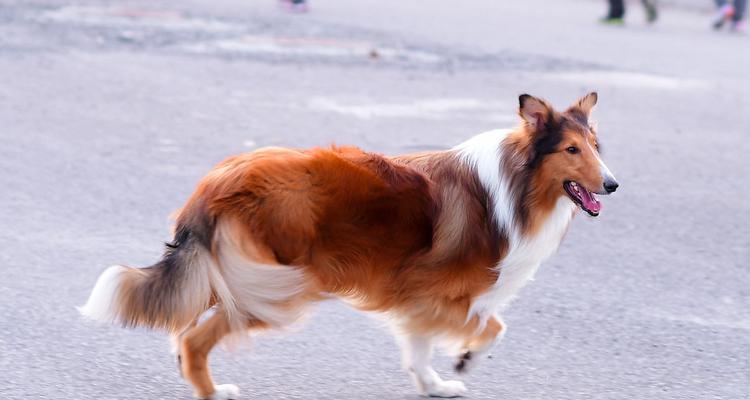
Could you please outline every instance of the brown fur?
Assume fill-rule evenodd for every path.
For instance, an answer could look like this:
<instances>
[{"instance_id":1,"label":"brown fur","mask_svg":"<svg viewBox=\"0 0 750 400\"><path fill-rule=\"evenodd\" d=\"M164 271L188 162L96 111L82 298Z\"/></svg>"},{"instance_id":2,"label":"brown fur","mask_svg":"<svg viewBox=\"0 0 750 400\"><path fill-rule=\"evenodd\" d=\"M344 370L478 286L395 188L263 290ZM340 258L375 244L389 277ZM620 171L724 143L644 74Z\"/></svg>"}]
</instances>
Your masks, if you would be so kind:
<instances>
[{"instance_id":1,"label":"brown fur","mask_svg":"<svg viewBox=\"0 0 750 400\"><path fill-rule=\"evenodd\" d=\"M500 231L493 215L492 198L480 182L477 173L459 159L455 151L431 152L390 158L351 147L336 147L328 149L297 150L269 148L233 157L219 164L204 178L177 217L176 239L166 257L185 261L204 250L218 266L219 247L224 245L216 228L221 224L246 259L266 265L289 266L302 270L306 279L304 292L281 302L290 309L332 295L347 299L362 310L386 312L399 318L400 328L410 332L450 336L462 342L466 354L487 347L504 329L502 322L492 317L485 326L477 317L468 318L471 301L491 287L499 277L495 267L508 251L508 232ZM516 192L518 219L526 236L536 233L563 193L562 180L571 178L590 188L601 186L601 177L595 175L595 154L586 149L596 148L596 137L586 119L596 99L584 98L565 113L558 113L542 100L522 96L520 113L524 123L504 142L503 168L512 175L511 190ZM128 271L119 289L119 309L124 324L162 327L179 334L183 375L195 386L198 396L210 396L214 389L206 361L211 348L225 335L237 329L230 321L235 317L230 299L223 298L214 281L207 295L190 283L178 265L164 264L149 269ZM195 295L192 308L164 303L158 292L167 291L183 301L185 296ZM196 326L194 321L200 313L219 302L218 311L208 321ZM270 324L251 315L245 315L245 328L269 328ZM582 148L581 157L572 157L563 150L569 145Z\"/></svg>"},{"instance_id":2,"label":"brown fur","mask_svg":"<svg viewBox=\"0 0 750 400\"><path fill-rule=\"evenodd\" d=\"M506 243L489 218L488 195L468 168L459 164L452 152L428 153L391 159L352 148L334 148L305 151L268 149L232 158L222 163L201 182L187 208L179 215L178 226L184 220L232 220L249 256L265 262L302 267L311 280L309 299L320 293L329 293L351 299L358 308L370 311L393 312L406 317L402 328L414 332L439 332L465 338L466 343L485 342L494 325L475 335L478 320L466 321L471 299L491 286L497 278L497 272L491 268L502 256ZM218 316L184 334L181 346L184 376L196 387L199 395L210 395L213 386L205 361L209 349L222 336L230 332L227 324ZM191 216L190 204L203 203L210 218Z\"/></svg>"},{"instance_id":3,"label":"brown fur","mask_svg":"<svg viewBox=\"0 0 750 400\"><path fill-rule=\"evenodd\" d=\"M500 260L503 242L487 215L487 195L465 167L459 166L452 153L437 153L391 159L352 148L303 150L264 150L230 159L216 167L223 174L209 174L196 191L208 197L206 204L213 219L229 218L236 221L254 241L253 246L274 257L272 262L304 268L314 282L313 290L355 299L358 307L370 311L410 310L416 320L411 328L429 330L463 330L470 299L493 283L498 275L486 267ZM413 312L420 309L434 310L429 313Z\"/></svg>"}]
</instances>

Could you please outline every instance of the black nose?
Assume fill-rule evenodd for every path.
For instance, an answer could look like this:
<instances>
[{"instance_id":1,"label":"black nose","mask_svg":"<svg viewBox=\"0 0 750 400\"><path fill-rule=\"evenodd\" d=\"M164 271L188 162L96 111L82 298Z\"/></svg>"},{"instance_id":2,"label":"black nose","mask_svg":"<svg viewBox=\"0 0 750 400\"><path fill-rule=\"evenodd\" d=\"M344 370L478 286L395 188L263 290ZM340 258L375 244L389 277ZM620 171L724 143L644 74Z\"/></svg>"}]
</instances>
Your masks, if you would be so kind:
<instances>
[{"instance_id":1,"label":"black nose","mask_svg":"<svg viewBox=\"0 0 750 400\"><path fill-rule=\"evenodd\" d=\"M604 185L604 189L609 193L614 193L619 186L619 184L615 181L605 181L603 187Z\"/></svg>"}]
</instances>

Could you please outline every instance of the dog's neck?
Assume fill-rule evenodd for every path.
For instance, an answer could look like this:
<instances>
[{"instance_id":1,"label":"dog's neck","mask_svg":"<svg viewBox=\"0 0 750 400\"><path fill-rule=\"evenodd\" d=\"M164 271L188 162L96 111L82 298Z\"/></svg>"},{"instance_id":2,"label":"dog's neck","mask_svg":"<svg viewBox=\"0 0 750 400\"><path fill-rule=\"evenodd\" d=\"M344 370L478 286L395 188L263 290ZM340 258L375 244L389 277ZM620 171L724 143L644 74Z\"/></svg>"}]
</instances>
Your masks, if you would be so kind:
<instances>
[{"instance_id":1,"label":"dog's neck","mask_svg":"<svg viewBox=\"0 0 750 400\"><path fill-rule=\"evenodd\" d=\"M537 171L529 168L527 164L528 142L523 140L523 133L516 130L493 130L476 136L455 147L460 159L474 170L482 184L491 197L493 217L501 231L507 233L511 241L519 241L524 237L536 235L556 209L558 202L567 200L561 198L559 194L539 185ZM575 207L570 201L571 211Z\"/></svg>"},{"instance_id":2,"label":"dog's neck","mask_svg":"<svg viewBox=\"0 0 750 400\"><path fill-rule=\"evenodd\" d=\"M539 187L534 170L528 167L526 149L521 132L510 130L497 130L480 134L456 147L460 160L472 168L489 195L491 206L488 211L507 241L507 248L496 267L499 272L499 277L492 287L472 302L469 317L475 315L484 321L512 300L520 288L533 277L539 265L556 251L568 227L576 208L568 198L550 193L550 188Z\"/></svg>"}]
</instances>

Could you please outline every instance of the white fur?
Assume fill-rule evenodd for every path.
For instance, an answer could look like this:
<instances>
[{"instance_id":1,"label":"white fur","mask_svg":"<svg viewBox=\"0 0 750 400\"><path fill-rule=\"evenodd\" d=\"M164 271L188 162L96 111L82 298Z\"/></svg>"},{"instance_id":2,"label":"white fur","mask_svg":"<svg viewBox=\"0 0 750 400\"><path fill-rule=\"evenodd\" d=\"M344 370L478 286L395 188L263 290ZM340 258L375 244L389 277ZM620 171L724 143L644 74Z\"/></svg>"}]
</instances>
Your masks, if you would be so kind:
<instances>
[{"instance_id":1,"label":"white fur","mask_svg":"<svg viewBox=\"0 0 750 400\"><path fill-rule=\"evenodd\" d=\"M116 265L110 267L103 272L98 279L85 305L77 308L80 314L90 319L104 323L110 323L117 320L117 310L113 301L118 290L120 278L120 274L125 271L125 267Z\"/></svg>"},{"instance_id":2,"label":"white fur","mask_svg":"<svg viewBox=\"0 0 750 400\"><path fill-rule=\"evenodd\" d=\"M208 302L213 293L218 297L227 314L231 316L234 311L233 306L233 299L231 294L228 290L222 276L218 273L215 261L209 251L201 246L196 246L188 261L179 267L185 269L185 274L181 289L182 303L179 307L184 310L191 310L197 312L201 312L208 307Z\"/></svg>"},{"instance_id":3,"label":"white fur","mask_svg":"<svg viewBox=\"0 0 750 400\"><path fill-rule=\"evenodd\" d=\"M207 306L213 292L218 298L228 313L232 313L234 301L215 265L214 261L209 252L199 247L194 249L187 262L179 267L185 269L184 276L181 281L182 288L177 296L181 296L175 303L175 312L202 312ZM104 271L98 279L86 304L78 309L83 316L104 323L114 323L120 320L120 308L117 299L122 277L130 268L123 266L115 265Z\"/></svg>"},{"instance_id":4,"label":"white fur","mask_svg":"<svg viewBox=\"0 0 750 400\"><path fill-rule=\"evenodd\" d=\"M236 385L230 384L223 384L221 385L215 385L214 390L215 390L211 397L208 398L208 400L231 400L238 399L240 393L239 389Z\"/></svg>"},{"instance_id":5,"label":"white fur","mask_svg":"<svg viewBox=\"0 0 750 400\"><path fill-rule=\"evenodd\" d=\"M277 327L287 326L300 318L304 310L294 304L294 298L304 292L305 280L302 271L296 268L282 265L268 265L256 262L248 258L240 251L236 241L226 229L226 225L218 224L216 236L216 241L218 248L218 264L213 256L202 247L195 248L185 264L179 267L185 268L185 275L182 283L180 309L200 312L205 309L212 293L218 297L221 307L235 327L244 327L248 318L255 318ZM78 309L82 315L101 322L110 323L118 321L119 317L118 305L116 301L121 277L128 267L114 266L107 269L99 278L86 304Z\"/></svg>"},{"instance_id":6,"label":"white fur","mask_svg":"<svg viewBox=\"0 0 750 400\"><path fill-rule=\"evenodd\" d=\"M464 161L474 168L480 180L493 198L496 221L500 230L508 234L509 248L506 256L496 267L499 271L499 277L493 287L473 300L468 317L479 316L482 328L490 317L498 312L512 300L520 289L533 277L540 264L557 250L575 210L575 204L566 197L559 198L552 213L533 237L523 237L515 219L515 194L510 191L509 182L510 177L502 170L502 145L510 130L495 130L478 135L457 147Z\"/></svg>"},{"instance_id":7,"label":"white fur","mask_svg":"<svg viewBox=\"0 0 750 400\"><path fill-rule=\"evenodd\" d=\"M301 269L289 266L264 264L250 259L240 248L227 225L220 223L217 227L216 239L220 271L227 288L231 294L237 310L244 318L253 318L261 320L275 327L281 327L288 326L302 317L304 310L295 299L304 293L306 288L304 274ZM244 325L246 319L232 321Z\"/></svg>"},{"instance_id":8,"label":"white fur","mask_svg":"<svg viewBox=\"0 0 750 400\"><path fill-rule=\"evenodd\" d=\"M411 375L420 394L424 396L449 398L462 396L466 391L466 387L461 381L451 380L443 380L431 366L431 359L433 347L433 339L427 336L423 336L406 334L402 336L397 337L402 348L403 366Z\"/></svg>"},{"instance_id":9,"label":"white fur","mask_svg":"<svg viewBox=\"0 0 750 400\"><path fill-rule=\"evenodd\" d=\"M508 177L501 175L500 170L500 148L501 144L512 130L508 129L500 129L486 132L473 137L453 149L458 150L463 160L473 167L485 189L491 194L496 220L501 230L505 232L514 232L515 215L514 200L510 190Z\"/></svg>"}]
</instances>

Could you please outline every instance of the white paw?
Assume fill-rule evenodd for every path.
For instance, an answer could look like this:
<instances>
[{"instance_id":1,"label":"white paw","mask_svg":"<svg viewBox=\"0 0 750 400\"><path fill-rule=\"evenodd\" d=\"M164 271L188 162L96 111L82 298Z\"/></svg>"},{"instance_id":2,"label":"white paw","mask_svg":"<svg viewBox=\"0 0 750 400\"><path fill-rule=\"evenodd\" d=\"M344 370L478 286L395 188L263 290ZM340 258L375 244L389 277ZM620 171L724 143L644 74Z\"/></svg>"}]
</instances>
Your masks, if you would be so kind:
<instances>
[{"instance_id":1,"label":"white paw","mask_svg":"<svg viewBox=\"0 0 750 400\"><path fill-rule=\"evenodd\" d=\"M225 384L221 385L216 385L213 395L208 399L213 400L234 400L239 398L239 389L236 385L230 384Z\"/></svg>"},{"instance_id":2,"label":"white paw","mask_svg":"<svg viewBox=\"0 0 750 400\"><path fill-rule=\"evenodd\" d=\"M450 398L463 396L467 390L463 382L455 380L448 380L446 381L439 381L434 383L426 389L426 394L430 397Z\"/></svg>"}]
</instances>

